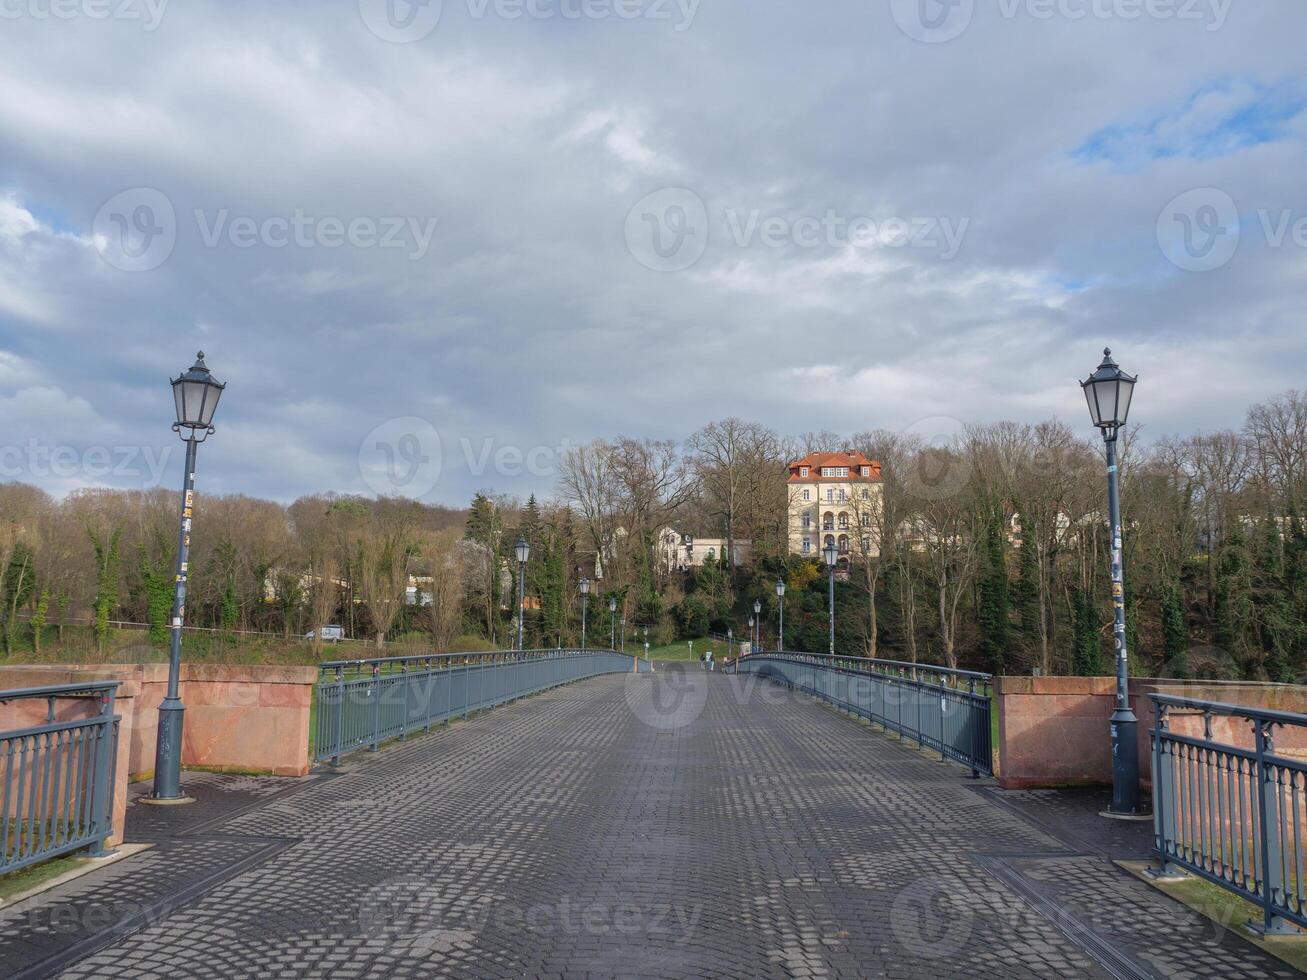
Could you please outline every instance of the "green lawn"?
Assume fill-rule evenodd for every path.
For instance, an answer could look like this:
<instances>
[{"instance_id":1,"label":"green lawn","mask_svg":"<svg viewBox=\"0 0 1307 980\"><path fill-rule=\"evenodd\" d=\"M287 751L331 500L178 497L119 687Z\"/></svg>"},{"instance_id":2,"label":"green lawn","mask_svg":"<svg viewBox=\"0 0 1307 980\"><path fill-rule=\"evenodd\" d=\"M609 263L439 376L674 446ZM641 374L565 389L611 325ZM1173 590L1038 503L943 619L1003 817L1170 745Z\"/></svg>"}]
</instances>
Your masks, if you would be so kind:
<instances>
[{"instance_id":1,"label":"green lawn","mask_svg":"<svg viewBox=\"0 0 1307 980\"><path fill-rule=\"evenodd\" d=\"M720 664L727 655L727 645L725 641L698 638L693 641L693 656L691 656L689 639L658 647L651 647L649 654L650 660L661 661L691 661L698 662L701 655L711 647L713 651L715 661ZM642 649L633 652L628 642L628 652L642 653Z\"/></svg>"},{"instance_id":2,"label":"green lawn","mask_svg":"<svg viewBox=\"0 0 1307 980\"><path fill-rule=\"evenodd\" d=\"M24 892L66 872L73 870L90 860L81 854L72 854L53 859L4 875L0 875L0 900L5 900L14 895Z\"/></svg>"}]
</instances>

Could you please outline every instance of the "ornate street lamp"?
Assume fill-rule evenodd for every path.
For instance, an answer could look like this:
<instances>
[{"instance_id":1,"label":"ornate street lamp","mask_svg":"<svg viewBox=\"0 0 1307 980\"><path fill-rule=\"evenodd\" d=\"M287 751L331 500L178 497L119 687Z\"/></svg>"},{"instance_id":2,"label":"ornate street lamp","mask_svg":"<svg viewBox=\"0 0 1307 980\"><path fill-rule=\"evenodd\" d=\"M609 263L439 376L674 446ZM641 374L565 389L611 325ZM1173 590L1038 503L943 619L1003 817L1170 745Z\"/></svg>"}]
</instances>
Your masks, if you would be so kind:
<instances>
[{"instance_id":1,"label":"ornate street lamp","mask_svg":"<svg viewBox=\"0 0 1307 980\"><path fill-rule=\"evenodd\" d=\"M610 626L610 649L616 650L616 613L617 603L615 598L610 598L609 604L611 625Z\"/></svg>"},{"instance_id":2,"label":"ornate street lamp","mask_svg":"<svg viewBox=\"0 0 1307 980\"><path fill-rule=\"evenodd\" d=\"M776 583L775 589L778 600L778 613L779 619L777 643L777 652L783 652L784 643L783 638L783 625L784 607L783 603L786 587L784 579L778 579Z\"/></svg>"},{"instance_id":3,"label":"ornate street lamp","mask_svg":"<svg viewBox=\"0 0 1307 980\"><path fill-rule=\"evenodd\" d=\"M756 622L755 617L751 616L749 619L750 633L750 646L751 652L756 651Z\"/></svg>"},{"instance_id":4,"label":"ornate street lamp","mask_svg":"<svg viewBox=\"0 0 1307 980\"><path fill-rule=\"evenodd\" d=\"M621 618L621 632L620 636L621 642L620 650L624 653L625 647L626 619L625 614Z\"/></svg>"},{"instance_id":5,"label":"ornate street lamp","mask_svg":"<svg viewBox=\"0 0 1307 980\"><path fill-rule=\"evenodd\" d=\"M829 610L828 614L829 626L829 654L834 657L835 647L835 615L834 592L835 570L838 559L838 551L834 542L830 541L826 545L823 551L823 556L828 567L829 581Z\"/></svg>"},{"instance_id":6,"label":"ornate street lamp","mask_svg":"<svg viewBox=\"0 0 1307 980\"><path fill-rule=\"evenodd\" d=\"M519 536L515 549L519 567L518 586L518 611L517 648L519 652L523 650L524 617L525 611L524 574L526 565L529 559L530 547L529 543L524 536Z\"/></svg>"},{"instance_id":7,"label":"ornate street lamp","mask_svg":"<svg viewBox=\"0 0 1307 980\"><path fill-rule=\"evenodd\" d=\"M1115 709L1110 720L1113 768L1113 797L1109 814L1134 817L1140 813L1140 800L1137 743L1137 719L1130 707L1128 692L1128 667L1117 450L1117 435L1126 422L1137 378L1124 373L1112 358L1110 349L1105 349L1103 361L1095 373L1081 383L1094 425L1100 429L1105 443L1108 485L1112 595L1114 614L1114 642L1117 684Z\"/></svg>"},{"instance_id":8,"label":"ornate street lamp","mask_svg":"<svg viewBox=\"0 0 1307 980\"><path fill-rule=\"evenodd\" d=\"M762 604L760 599L755 599L753 606L754 610L754 617L756 624L756 629L755 642L751 652L757 652L761 642L761 614Z\"/></svg>"},{"instance_id":9,"label":"ornate street lamp","mask_svg":"<svg viewBox=\"0 0 1307 980\"><path fill-rule=\"evenodd\" d=\"M590 592L590 581L586 576L580 580L579 587L582 598L582 617L581 640L581 647L582 651L586 650L587 611L588 607L588 596Z\"/></svg>"},{"instance_id":10,"label":"ornate street lamp","mask_svg":"<svg viewBox=\"0 0 1307 980\"><path fill-rule=\"evenodd\" d=\"M192 802L180 789L180 774L184 707L179 695L179 682L182 637L188 574L188 556L194 505L194 478L197 446L215 431L212 420L225 385L213 378L204 362L204 353L199 351L195 365L171 382L174 395L176 419L172 427L186 444L185 468L175 578L174 600L170 621L171 637L167 693L159 708L155 768L152 794L145 802L168 803Z\"/></svg>"}]
</instances>

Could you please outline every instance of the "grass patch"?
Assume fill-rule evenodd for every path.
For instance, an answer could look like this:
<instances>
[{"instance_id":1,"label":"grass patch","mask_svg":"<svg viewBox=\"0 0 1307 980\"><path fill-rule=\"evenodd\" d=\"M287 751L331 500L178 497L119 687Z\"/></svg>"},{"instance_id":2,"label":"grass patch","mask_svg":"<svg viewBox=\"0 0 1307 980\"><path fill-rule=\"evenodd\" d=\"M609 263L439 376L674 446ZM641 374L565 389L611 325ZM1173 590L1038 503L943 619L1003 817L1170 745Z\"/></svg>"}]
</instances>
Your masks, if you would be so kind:
<instances>
[{"instance_id":1,"label":"grass patch","mask_svg":"<svg viewBox=\"0 0 1307 980\"><path fill-rule=\"evenodd\" d=\"M1267 953L1278 958L1301 972L1307 973L1307 934L1266 939L1244 928L1245 923L1252 921L1260 924L1263 918L1262 910L1241 897L1213 883L1192 875L1170 882L1160 882L1143 875L1143 870L1151 865L1145 862L1117 862L1124 868L1224 929L1232 930Z\"/></svg>"},{"instance_id":2,"label":"grass patch","mask_svg":"<svg viewBox=\"0 0 1307 980\"><path fill-rule=\"evenodd\" d=\"M673 643L651 648L649 652L649 660L666 661L699 662L701 655L711 648L716 662L719 666L728 654L728 645L725 641L708 638L698 638L693 640L693 656L690 650L690 640L681 640ZM628 652L637 652L632 650L628 642ZM638 652L643 657L642 646Z\"/></svg>"},{"instance_id":3,"label":"grass patch","mask_svg":"<svg viewBox=\"0 0 1307 980\"><path fill-rule=\"evenodd\" d=\"M74 854L62 856L48 861L0 876L0 901L7 901L10 897L25 892L67 872L82 866L89 862L89 858Z\"/></svg>"}]
</instances>

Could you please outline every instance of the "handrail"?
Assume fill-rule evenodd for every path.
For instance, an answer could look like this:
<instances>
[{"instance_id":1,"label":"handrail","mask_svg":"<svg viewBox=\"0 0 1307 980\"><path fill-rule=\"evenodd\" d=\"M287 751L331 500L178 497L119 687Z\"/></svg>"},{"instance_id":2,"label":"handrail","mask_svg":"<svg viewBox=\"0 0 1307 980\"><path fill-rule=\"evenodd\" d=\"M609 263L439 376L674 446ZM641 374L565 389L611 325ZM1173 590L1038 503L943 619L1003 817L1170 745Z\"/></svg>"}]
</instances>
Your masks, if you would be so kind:
<instances>
[{"instance_id":1,"label":"handrail","mask_svg":"<svg viewBox=\"0 0 1307 980\"><path fill-rule=\"evenodd\" d=\"M847 655L836 655L789 651L760 651L741 658L768 656L776 656L803 659L807 662L820 663L824 662L840 665L847 663L857 665L857 669L878 671L893 676L902 676L905 671L951 677L959 680L982 683L987 686L992 683L993 675L988 673L915 662L898 661Z\"/></svg>"},{"instance_id":2,"label":"handrail","mask_svg":"<svg viewBox=\"0 0 1307 980\"><path fill-rule=\"evenodd\" d=\"M808 654L762 653L740 658L731 669L757 674L795 689L807 692L912 740L970 768L974 776L993 773L991 722L992 701L988 692L989 676L968 672L920 670L925 674L937 674L939 682L866 668L871 659Z\"/></svg>"},{"instance_id":3,"label":"handrail","mask_svg":"<svg viewBox=\"0 0 1307 980\"><path fill-rule=\"evenodd\" d=\"M374 751L384 742L418 732L553 687L602 674L627 673L649 668L642 659L609 650L568 650L488 651L327 662L319 665L314 758L339 764L342 755L364 747Z\"/></svg>"},{"instance_id":4,"label":"handrail","mask_svg":"<svg viewBox=\"0 0 1307 980\"><path fill-rule=\"evenodd\" d=\"M1274 743L1276 727L1307 729L1307 715L1167 694L1150 693L1155 718L1151 733L1155 856L1163 873L1193 873L1259 906L1263 921L1249 925L1266 936L1296 931L1291 923L1307 928L1307 841L1302 816L1307 813L1307 762L1278 755ZM1218 716L1250 722L1251 748L1217 740L1213 723ZM1202 717L1202 735L1180 733L1170 728L1174 719Z\"/></svg>"},{"instance_id":5,"label":"handrail","mask_svg":"<svg viewBox=\"0 0 1307 980\"><path fill-rule=\"evenodd\" d=\"M605 649L589 648L582 650L578 648L545 648L519 651L513 650L479 651L419 654L390 657L362 658L322 662L317 665L320 671L324 671L373 665L427 664L434 661L449 662L488 661L518 661L530 659L549 659L567 655L607 653L614 653L631 659L631 655Z\"/></svg>"},{"instance_id":6,"label":"handrail","mask_svg":"<svg viewBox=\"0 0 1307 980\"><path fill-rule=\"evenodd\" d=\"M92 855L101 855L112 832L112 804L119 718L114 711L119 681L89 681L0 691L0 704L45 700L45 721L0 731L0 873L8 873L66 853L88 849ZM56 701L95 701L90 717L56 720Z\"/></svg>"}]
</instances>

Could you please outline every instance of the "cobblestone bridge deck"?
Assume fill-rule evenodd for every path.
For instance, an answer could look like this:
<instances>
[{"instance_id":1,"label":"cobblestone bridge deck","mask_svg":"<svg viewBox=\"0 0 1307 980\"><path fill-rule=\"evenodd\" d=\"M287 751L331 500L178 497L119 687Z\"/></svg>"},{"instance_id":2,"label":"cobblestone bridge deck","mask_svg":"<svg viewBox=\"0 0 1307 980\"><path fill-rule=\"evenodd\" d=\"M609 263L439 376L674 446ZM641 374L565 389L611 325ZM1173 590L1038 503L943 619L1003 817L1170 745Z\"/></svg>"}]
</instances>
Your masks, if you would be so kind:
<instances>
[{"instance_id":1,"label":"cobblestone bridge deck","mask_svg":"<svg viewBox=\"0 0 1307 980\"><path fill-rule=\"evenodd\" d=\"M129 839L153 841L153 848L0 914L0 974L82 977L520 976L807 977L1295 976L1288 968L1141 884L1110 862L1146 853L1146 829L1094 818L1098 800L1062 794L1006 793L813 701L743 677L682 675L694 688L669 693L667 671L656 676L603 677L543 694L374 754L353 755L341 771L292 782L189 774L185 784L201 801L184 808L129 807Z\"/></svg>"}]
</instances>

